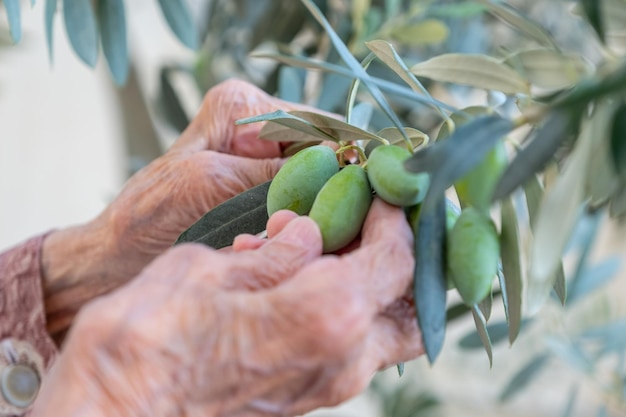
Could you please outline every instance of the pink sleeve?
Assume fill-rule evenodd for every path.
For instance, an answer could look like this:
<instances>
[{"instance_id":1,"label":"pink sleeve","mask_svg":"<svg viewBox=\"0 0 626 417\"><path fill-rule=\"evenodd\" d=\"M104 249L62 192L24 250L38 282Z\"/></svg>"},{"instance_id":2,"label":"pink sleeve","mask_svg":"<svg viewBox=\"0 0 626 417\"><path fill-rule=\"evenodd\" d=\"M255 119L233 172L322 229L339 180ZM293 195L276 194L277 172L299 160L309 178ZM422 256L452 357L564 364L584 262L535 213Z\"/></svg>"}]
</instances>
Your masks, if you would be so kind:
<instances>
[{"instance_id":1,"label":"pink sleeve","mask_svg":"<svg viewBox=\"0 0 626 417\"><path fill-rule=\"evenodd\" d=\"M41 265L41 248L46 235L40 235L0 254L0 416L22 416L29 408L28 401L18 401L11 397L10 389L12 381L20 380L15 370L32 370L31 377L36 377L39 382L58 353L58 349L47 332L42 284Z\"/></svg>"}]
</instances>

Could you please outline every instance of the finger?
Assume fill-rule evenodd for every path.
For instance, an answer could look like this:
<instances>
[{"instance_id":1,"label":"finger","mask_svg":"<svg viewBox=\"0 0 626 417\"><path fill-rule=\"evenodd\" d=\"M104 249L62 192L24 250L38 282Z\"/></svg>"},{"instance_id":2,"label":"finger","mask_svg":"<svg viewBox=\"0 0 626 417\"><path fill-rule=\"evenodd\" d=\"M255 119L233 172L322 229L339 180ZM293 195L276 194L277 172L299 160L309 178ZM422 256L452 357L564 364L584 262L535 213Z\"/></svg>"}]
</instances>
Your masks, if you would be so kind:
<instances>
[{"instance_id":1,"label":"finger","mask_svg":"<svg viewBox=\"0 0 626 417\"><path fill-rule=\"evenodd\" d=\"M379 198L375 198L368 213L362 229L362 245L366 245L375 242L399 239L412 244L413 240L413 233L409 225L403 210L398 207L388 204Z\"/></svg>"},{"instance_id":2,"label":"finger","mask_svg":"<svg viewBox=\"0 0 626 417\"><path fill-rule=\"evenodd\" d=\"M372 306L379 309L384 308L398 298L405 294L412 278L414 265L413 248L413 234L401 209L390 205L377 198L373 202L363 227L361 235L361 246L356 250L341 257L344 263L345 279L355 288L362 292L363 296L369 299Z\"/></svg>"},{"instance_id":3,"label":"finger","mask_svg":"<svg viewBox=\"0 0 626 417\"><path fill-rule=\"evenodd\" d=\"M235 237L232 246L232 250L235 252L239 252L247 250L254 250L259 248L266 243L266 239L263 239L254 235L248 234L242 234Z\"/></svg>"},{"instance_id":4,"label":"finger","mask_svg":"<svg viewBox=\"0 0 626 417\"><path fill-rule=\"evenodd\" d=\"M266 227L267 231L267 235L269 239L273 238L281 232L289 222L298 217L296 213L290 210L281 210L274 213L269 219Z\"/></svg>"},{"instance_id":5,"label":"finger","mask_svg":"<svg viewBox=\"0 0 626 417\"><path fill-rule=\"evenodd\" d=\"M256 290L274 287L291 278L304 266L320 256L322 252L322 238L318 227L312 220L306 217L297 217L288 223L277 235L255 250L243 252L233 252L230 259L231 265L227 274L230 278L222 285L228 289L237 289Z\"/></svg>"}]
</instances>

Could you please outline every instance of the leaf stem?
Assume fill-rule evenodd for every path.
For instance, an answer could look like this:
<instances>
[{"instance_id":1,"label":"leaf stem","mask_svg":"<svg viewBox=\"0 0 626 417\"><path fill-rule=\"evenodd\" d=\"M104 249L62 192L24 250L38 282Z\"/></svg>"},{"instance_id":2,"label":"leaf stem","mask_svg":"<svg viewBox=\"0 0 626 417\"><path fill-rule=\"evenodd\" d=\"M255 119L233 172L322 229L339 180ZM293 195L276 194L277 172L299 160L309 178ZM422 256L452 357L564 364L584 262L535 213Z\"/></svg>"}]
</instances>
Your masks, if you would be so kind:
<instances>
[{"instance_id":1,"label":"leaf stem","mask_svg":"<svg viewBox=\"0 0 626 417\"><path fill-rule=\"evenodd\" d=\"M359 163L362 167L366 164L367 160L367 158L363 150L360 146L356 145L347 145L340 147L337 151L336 149L335 154L340 156L340 163L343 167L344 163L343 155L346 151L351 150L356 150L359 156Z\"/></svg>"}]
</instances>

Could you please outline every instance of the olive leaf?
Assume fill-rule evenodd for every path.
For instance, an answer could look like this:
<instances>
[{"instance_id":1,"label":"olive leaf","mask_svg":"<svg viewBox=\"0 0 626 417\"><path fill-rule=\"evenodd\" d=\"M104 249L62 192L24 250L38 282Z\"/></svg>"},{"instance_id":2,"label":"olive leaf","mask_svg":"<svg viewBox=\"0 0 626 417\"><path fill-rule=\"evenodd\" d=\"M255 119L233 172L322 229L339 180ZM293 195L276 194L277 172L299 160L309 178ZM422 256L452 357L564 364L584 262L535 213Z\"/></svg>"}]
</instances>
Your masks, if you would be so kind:
<instances>
[{"instance_id":1,"label":"olive leaf","mask_svg":"<svg viewBox=\"0 0 626 417\"><path fill-rule=\"evenodd\" d=\"M98 56L98 29L93 9L90 0L63 0L63 13L66 31L71 44L75 52L84 63L91 67L95 67Z\"/></svg>"},{"instance_id":2,"label":"olive leaf","mask_svg":"<svg viewBox=\"0 0 626 417\"><path fill-rule=\"evenodd\" d=\"M484 55L451 53L439 55L415 65L410 69L413 74L438 81L455 83L484 89L500 91L507 94L515 94L519 93L530 94L530 83L513 69L494 58Z\"/></svg>"},{"instance_id":3,"label":"olive leaf","mask_svg":"<svg viewBox=\"0 0 626 417\"><path fill-rule=\"evenodd\" d=\"M162 12L168 25L180 41L186 46L191 49L196 49L198 46L198 34L191 13L185 0L158 0Z\"/></svg>"},{"instance_id":4,"label":"olive leaf","mask_svg":"<svg viewBox=\"0 0 626 417\"><path fill-rule=\"evenodd\" d=\"M540 204L543 194L543 188L537 176L533 175L524 185L524 190L531 229L535 231L536 221L538 215ZM566 303L567 289L563 266L561 262L555 274L554 283L554 289L562 305Z\"/></svg>"},{"instance_id":5,"label":"olive leaf","mask_svg":"<svg viewBox=\"0 0 626 417\"><path fill-rule=\"evenodd\" d=\"M19 43L21 39L22 34L21 25L21 19L20 0L2 0L5 7L10 27L10 33L12 38L15 43Z\"/></svg>"},{"instance_id":6,"label":"olive leaf","mask_svg":"<svg viewBox=\"0 0 626 417\"><path fill-rule=\"evenodd\" d=\"M602 6L603 0L579 0L587 20L598 36L601 42L605 42L605 35L604 20L603 15L601 10Z\"/></svg>"},{"instance_id":7,"label":"olive leaf","mask_svg":"<svg viewBox=\"0 0 626 417\"><path fill-rule=\"evenodd\" d=\"M202 243L217 249L231 245L236 236L243 233L258 234L264 230L268 219L266 200L271 180L239 194L217 206L208 212L180 235L174 244L178 244L186 242L195 242Z\"/></svg>"},{"instance_id":8,"label":"olive leaf","mask_svg":"<svg viewBox=\"0 0 626 417\"><path fill-rule=\"evenodd\" d=\"M382 40L374 40L369 42L365 42L365 45L383 62L391 69L406 83L415 91L423 94L427 97L432 100L432 97L428 91L409 69L390 43ZM435 105L435 107L445 121L448 117L441 107Z\"/></svg>"},{"instance_id":9,"label":"olive leaf","mask_svg":"<svg viewBox=\"0 0 626 417\"><path fill-rule=\"evenodd\" d=\"M324 29L335 49L344 62L363 83L380 108L398 129L403 132L402 124L377 85L371 82L371 78L367 72L350 52L346 46L314 2L310 0L301 0L305 6L317 21Z\"/></svg>"},{"instance_id":10,"label":"olive leaf","mask_svg":"<svg viewBox=\"0 0 626 417\"><path fill-rule=\"evenodd\" d=\"M48 52L49 60L51 64L53 60L53 33L54 17L56 13L57 7L57 0L46 0L45 7L45 17L44 15L45 23L45 30Z\"/></svg>"},{"instance_id":11,"label":"olive leaf","mask_svg":"<svg viewBox=\"0 0 626 417\"><path fill-rule=\"evenodd\" d=\"M309 141L313 138L319 138L325 140L337 141L337 139L317 127L310 122L302 118L281 110L273 112L238 120L234 123L238 125L267 121L276 124L268 123L263 127L259 135L259 138L277 141L287 141L292 142L305 140ZM298 136L294 135L294 130L306 134Z\"/></svg>"},{"instance_id":12,"label":"olive leaf","mask_svg":"<svg viewBox=\"0 0 626 417\"><path fill-rule=\"evenodd\" d=\"M417 129L413 128L405 127L404 129L412 144L414 148L427 145L429 142L429 136L425 133ZM391 144L399 144L405 141L398 129L391 127L387 128L384 128L377 132L376 135L387 140Z\"/></svg>"},{"instance_id":13,"label":"olive leaf","mask_svg":"<svg viewBox=\"0 0 626 417\"><path fill-rule=\"evenodd\" d=\"M615 166L615 155L611 152L612 138L612 118L614 117L617 104L615 102L607 100L598 100L591 122L593 125L592 129L596 135L596 144L590 156L589 167L585 181L586 194L590 197L590 207L598 206L607 202L617 189L619 185L619 179Z\"/></svg>"},{"instance_id":14,"label":"olive leaf","mask_svg":"<svg viewBox=\"0 0 626 417\"><path fill-rule=\"evenodd\" d=\"M363 77L347 68L337 65L305 57L275 53L252 53L251 58L265 58L272 59L284 64L307 69L318 70L340 75L350 79L358 79L363 82ZM430 99L423 95L417 93L403 85L390 81L372 76L368 76L369 82L382 90L401 98L432 106L437 106L448 111L453 112L457 110L455 107L441 101L434 99Z\"/></svg>"},{"instance_id":15,"label":"olive leaf","mask_svg":"<svg viewBox=\"0 0 626 417\"><path fill-rule=\"evenodd\" d=\"M440 43L445 41L449 36L449 29L441 20L429 18L418 22L395 26L391 30L389 34L391 38L406 45L415 46L422 46Z\"/></svg>"},{"instance_id":16,"label":"olive leaf","mask_svg":"<svg viewBox=\"0 0 626 417\"><path fill-rule=\"evenodd\" d=\"M493 304L493 294L491 290L490 290L488 295L479 303L477 304L485 319L485 322L488 322L491 316Z\"/></svg>"},{"instance_id":17,"label":"olive leaf","mask_svg":"<svg viewBox=\"0 0 626 417\"><path fill-rule=\"evenodd\" d=\"M442 349L445 337L446 321L446 300L447 290L445 274L445 256L446 218L445 199L442 194L433 211L425 212L421 209L415 227L415 265L413 290L418 323L421 330L424 347L429 362L433 364Z\"/></svg>"},{"instance_id":18,"label":"olive leaf","mask_svg":"<svg viewBox=\"0 0 626 417\"><path fill-rule=\"evenodd\" d=\"M547 116L543 124L530 133L531 139L527 140L528 144L518 152L505 170L495 188L492 200L497 201L511 194L518 186L522 185L536 173L542 170L554 155L559 146L577 130L579 120L582 113L582 108L575 109L560 109L554 110Z\"/></svg>"},{"instance_id":19,"label":"olive leaf","mask_svg":"<svg viewBox=\"0 0 626 417\"><path fill-rule=\"evenodd\" d=\"M486 325L486 329L490 338L492 346L502 342L507 339L509 334L508 325L506 322L497 322ZM466 350L470 350L484 348L484 345L479 334L475 330L471 330L465 335L459 339L458 344L459 347ZM526 325L527 321L524 321L524 325Z\"/></svg>"},{"instance_id":20,"label":"olive leaf","mask_svg":"<svg viewBox=\"0 0 626 417\"><path fill-rule=\"evenodd\" d=\"M520 12L508 4L501 2L492 2L489 0L478 0L478 2L484 4L489 12L525 35L533 39L542 45L554 49L560 49L549 32L534 21L525 16Z\"/></svg>"},{"instance_id":21,"label":"olive leaf","mask_svg":"<svg viewBox=\"0 0 626 417\"><path fill-rule=\"evenodd\" d=\"M505 286L504 292L506 295L507 304L505 308L508 325L509 342L512 344L518 336L522 318L522 271L520 255L520 242L519 227L517 219L517 214L513 202L511 198L505 198L501 204L501 226L500 239L502 266L502 274L504 278Z\"/></svg>"},{"instance_id":22,"label":"olive leaf","mask_svg":"<svg viewBox=\"0 0 626 417\"><path fill-rule=\"evenodd\" d=\"M447 138L454 129L470 121L479 116L485 116L493 112L488 107L482 106L470 106L459 110L459 111L452 113L447 120L442 123L437 134L437 140Z\"/></svg>"},{"instance_id":23,"label":"olive leaf","mask_svg":"<svg viewBox=\"0 0 626 417\"><path fill-rule=\"evenodd\" d=\"M492 344L489 333L487 329L486 319L478 306L474 305L472 308L472 314L477 331L484 348L487 354L489 361L490 368L492 367L493 363Z\"/></svg>"},{"instance_id":24,"label":"olive leaf","mask_svg":"<svg viewBox=\"0 0 626 417\"><path fill-rule=\"evenodd\" d=\"M541 49L535 49L519 51L507 57L503 62L517 71L534 85L542 88L561 89L572 85L591 74L592 67L583 57L577 54L569 53L565 53L552 49L543 48Z\"/></svg>"},{"instance_id":25,"label":"olive leaf","mask_svg":"<svg viewBox=\"0 0 626 417\"><path fill-rule=\"evenodd\" d=\"M331 117L313 112L305 111L291 111L289 114L306 121L337 141L375 140L381 141L380 137L356 126Z\"/></svg>"},{"instance_id":26,"label":"olive leaf","mask_svg":"<svg viewBox=\"0 0 626 417\"><path fill-rule=\"evenodd\" d=\"M544 195L534 229L534 236L531 247L527 289L527 304L529 313L533 314L542 306L554 284L555 275L561 263L561 258L578 216L581 205L584 199L584 179L586 175L588 157L593 148L593 137L594 133L591 129L592 125L587 120L566 166L552 188Z\"/></svg>"},{"instance_id":27,"label":"olive leaf","mask_svg":"<svg viewBox=\"0 0 626 417\"><path fill-rule=\"evenodd\" d=\"M611 124L610 137L610 147L613 165L622 182L626 180L626 101L622 101L614 112Z\"/></svg>"},{"instance_id":28,"label":"olive leaf","mask_svg":"<svg viewBox=\"0 0 626 417\"><path fill-rule=\"evenodd\" d=\"M547 364L551 356L547 353L543 352L533 357L525 364L518 371L510 380L504 388L499 396L499 401L503 402L509 400L514 395L519 392L528 385Z\"/></svg>"},{"instance_id":29,"label":"olive leaf","mask_svg":"<svg viewBox=\"0 0 626 417\"><path fill-rule=\"evenodd\" d=\"M126 81L129 67L127 46L125 13L123 0L100 0L97 4L97 11L98 21L101 32L101 42L103 51L114 80L117 85L124 85Z\"/></svg>"},{"instance_id":30,"label":"olive leaf","mask_svg":"<svg viewBox=\"0 0 626 417\"><path fill-rule=\"evenodd\" d=\"M422 204L422 210L430 211L446 189L477 165L493 147L500 140L510 131L514 128L513 122L497 115L479 117L464 125L457 128L446 140L433 143L416 152L413 156L404 163L405 169L411 172L429 172L431 176L431 182L425 198Z\"/></svg>"}]
</instances>

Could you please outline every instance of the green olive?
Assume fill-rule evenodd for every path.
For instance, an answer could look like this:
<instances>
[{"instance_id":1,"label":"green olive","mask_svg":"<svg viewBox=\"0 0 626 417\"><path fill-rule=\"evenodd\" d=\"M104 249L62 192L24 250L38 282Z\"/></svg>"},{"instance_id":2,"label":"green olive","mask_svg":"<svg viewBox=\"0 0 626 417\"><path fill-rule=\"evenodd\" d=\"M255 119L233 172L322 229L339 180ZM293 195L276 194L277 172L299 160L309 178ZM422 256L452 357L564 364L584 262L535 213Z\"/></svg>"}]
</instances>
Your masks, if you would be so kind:
<instances>
[{"instance_id":1,"label":"green olive","mask_svg":"<svg viewBox=\"0 0 626 417\"><path fill-rule=\"evenodd\" d=\"M427 173L413 173L406 171L402 163L411 157L411 152L407 149L399 146L385 145L373 149L368 159L367 166L367 172L368 178L372 187L376 192L378 196L388 203L399 206L412 206L422 201L429 184L429 177Z\"/></svg>"},{"instance_id":2,"label":"green olive","mask_svg":"<svg viewBox=\"0 0 626 417\"><path fill-rule=\"evenodd\" d=\"M492 194L497 183L508 163L506 151L503 143L499 142L485 157L479 164L454 184L459 199L464 207L471 206L479 208L480 210L487 211L491 203Z\"/></svg>"},{"instance_id":3,"label":"green olive","mask_svg":"<svg viewBox=\"0 0 626 417\"><path fill-rule=\"evenodd\" d=\"M468 305L473 305L481 301L489 294L494 276L496 275L500 253L499 243L496 229L490 217L483 212L473 207L469 207L463 210L448 236L447 252L448 276L452 281L464 302Z\"/></svg>"},{"instance_id":4,"label":"green olive","mask_svg":"<svg viewBox=\"0 0 626 417\"><path fill-rule=\"evenodd\" d=\"M318 192L328 180L331 177L339 171L339 166L335 153L331 148L321 145L315 145L299 151L284 164L274 178L269 188L267 196L267 211L270 216L278 210L287 209L303 215L308 213Z\"/></svg>"},{"instance_id":5,"label":"green olive","mask_svg":"<svg viewBox=\"0 0 626 417\"><path fill-rule=\"evenodd\" d=\"M371 189L364 169L358 165L348 165L329 179L319 192L314 202L309 215L319 226L322 235L324 253L330 253L342 248L351 242L358 235L360 231L372 201Z\"/></svg>"}]
</instances>

